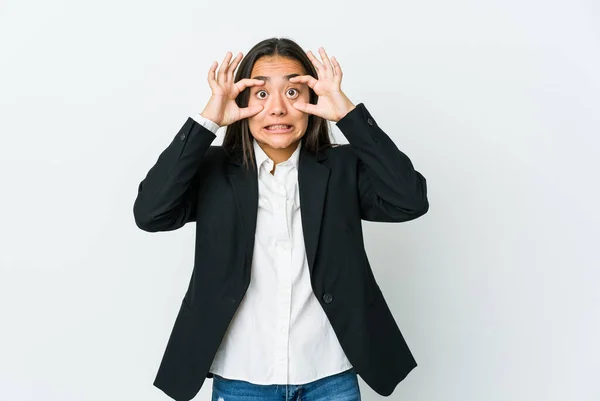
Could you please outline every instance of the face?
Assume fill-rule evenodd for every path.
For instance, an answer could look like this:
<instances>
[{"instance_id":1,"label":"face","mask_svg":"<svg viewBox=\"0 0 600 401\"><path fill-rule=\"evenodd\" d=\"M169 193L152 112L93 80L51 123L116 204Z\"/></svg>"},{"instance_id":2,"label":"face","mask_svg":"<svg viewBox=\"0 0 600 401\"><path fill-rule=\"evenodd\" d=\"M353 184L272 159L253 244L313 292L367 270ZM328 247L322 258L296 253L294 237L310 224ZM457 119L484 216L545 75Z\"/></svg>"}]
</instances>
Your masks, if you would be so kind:
<instances>
[{"instance_id":1,"label":"face","mask_svg":"<svg viewBox=\"0 0 600 401\"><path fill-rule=\"evenodd\" d=\"M255 62L251 74L251 78L257 78L265 81L264 85L251 87L248 105L262 105L264 110L248 119L249 128L254 138L269 157L278 155L280 160L283 155L286 161L296 148L298 142L306 132L309 115L295 108L291 105L296 102L309 103L309 88L306 84L290 83L288 79L290 74L305 75L306 73L301 64L296 60L278 56L280 57L262 57Z\"/></svg>"}]
</instances>

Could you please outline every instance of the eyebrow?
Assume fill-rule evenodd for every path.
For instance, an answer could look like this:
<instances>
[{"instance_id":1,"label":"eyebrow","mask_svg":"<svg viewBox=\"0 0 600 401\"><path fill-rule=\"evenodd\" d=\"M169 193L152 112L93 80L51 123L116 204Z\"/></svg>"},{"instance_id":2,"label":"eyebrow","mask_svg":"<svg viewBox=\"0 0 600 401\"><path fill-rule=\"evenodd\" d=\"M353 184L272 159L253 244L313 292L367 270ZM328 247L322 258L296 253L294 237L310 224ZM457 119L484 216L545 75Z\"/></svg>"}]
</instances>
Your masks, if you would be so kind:
<instances>
[{"instance_id":1,"label":"eyebrow","mask_svg":"<svg viewBox=\"0 0 600 401\"><path fill-rule=\"evenodd\" d=\"M251 79L254 79L266 81L270 81L270 77L266 76L256 76ZM291 78L298 76L300 76L300 74L295 73L291 73L293 74L289 74L282 77L287 80L288 80Z\"/></svg>"}]
</instances>

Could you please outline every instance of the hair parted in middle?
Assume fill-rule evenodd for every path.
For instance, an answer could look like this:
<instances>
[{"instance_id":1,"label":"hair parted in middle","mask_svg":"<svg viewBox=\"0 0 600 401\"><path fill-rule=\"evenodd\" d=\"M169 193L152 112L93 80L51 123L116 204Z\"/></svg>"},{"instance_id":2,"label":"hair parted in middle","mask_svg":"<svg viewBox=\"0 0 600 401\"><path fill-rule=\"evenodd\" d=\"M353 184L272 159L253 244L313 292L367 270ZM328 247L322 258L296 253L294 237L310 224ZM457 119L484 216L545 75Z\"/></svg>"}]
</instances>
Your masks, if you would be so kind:
<instances>
[{"instance_id":1,"label":"hair parted in middle","mask_svg":"<svg viewBox=\"0 0 600 401\"><path fill-rule=\"evenodd\" d=\"M268 38L253 46L240 63L234 78L235 83L244 78L251 78L251 73L255 63L262 57L283 57L295 60L301 64L306 74L318 78L317 71L303 49L293 40L286 38ZM237 153L241 155L243 163L247 168L256 168L253 144L252 143L253 137L250 131L247 119L241 119L227 126L222 146L230 156ZM334 145L331 140L329 125L324 118L314 115L309 115L306 132L302 138L303 149L315 155L320 151ZM250 88L245 88L237 97L235 101L239 108L247 107L249 99ZM309 87L309 103L316 104L319 96Z\"/></svg>"}]
</instances>

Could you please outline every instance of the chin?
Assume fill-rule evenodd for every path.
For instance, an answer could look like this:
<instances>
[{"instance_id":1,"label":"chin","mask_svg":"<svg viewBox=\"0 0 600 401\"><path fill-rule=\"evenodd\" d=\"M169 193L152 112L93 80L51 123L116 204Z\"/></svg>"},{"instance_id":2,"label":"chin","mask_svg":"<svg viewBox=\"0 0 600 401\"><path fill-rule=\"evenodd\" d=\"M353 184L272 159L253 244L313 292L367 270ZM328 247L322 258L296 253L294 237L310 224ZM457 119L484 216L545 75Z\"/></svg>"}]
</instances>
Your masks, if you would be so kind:
<instances>
[{"instance_id":1,"label":"chin","mask_svg":"<svg viewBox=\"0 0 600 401\"><path fill-rule=\"evenodd\" d=\"M257 141L274 149L285 149L291 146L301 139L302 135L298 136L296 132L287 134L278 134L266 133L263 131L259 137L258 135Z\"/></svg>"},{"instance_id":2,"label":"chin","mask_svg":"<svg viewBox=\"0 0 600 401\"><path fill-rule=\"evenodd\" d=\"M271 139L263 140L262 142L266 145L274 149L285 149L291 146L297 142L300 138L279 138L275 139Z\"/></svg>"}]
</instances>

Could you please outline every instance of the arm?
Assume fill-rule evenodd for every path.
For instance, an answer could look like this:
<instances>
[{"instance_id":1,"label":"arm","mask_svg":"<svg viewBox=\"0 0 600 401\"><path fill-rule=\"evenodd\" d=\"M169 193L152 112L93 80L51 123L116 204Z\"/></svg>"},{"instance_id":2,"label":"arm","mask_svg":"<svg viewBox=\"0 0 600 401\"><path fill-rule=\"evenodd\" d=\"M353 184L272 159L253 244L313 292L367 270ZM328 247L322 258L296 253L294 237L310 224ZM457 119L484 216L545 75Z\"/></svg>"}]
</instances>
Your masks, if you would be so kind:
<instances>
[{"instance_id":1,"label":"arm","mask_svg":"<svg viewBox=\"0 0 600 401\"><path fill-rule=\"evenodd\" d=\"M196 206L199 192L205 175L202 168L210 168L209 163L203 164L206 160L211 143L215 139L217 129L242 119L250 117L262 111L263 106L259 105L241 108L236 103L237 96L246 88L258 85L263 85L264 81L247 78L234 82L234 72L243 56L241 52L231 61L232 54L228 51L217 74L218 62L213 62L209 70L207 78L212 94L203 112L187 120L170 144L162 153L143 181L139 184L137 197L133 209L135 221L139 228L150 232L175 230L196 219Z\"/></svg>"},{"instance_id":2,"label":"arm","mask_svg":"<svg viewBox=\"0 0 600 401\"><path fill-rule=\"evenodd\" d=\"M401 222L415 219L423 215L428 211L429 206L427 195L426 179L419 172L415 170L409 158L401 152L385 132L380 129L364 105L360 103L336 123L349 142L351 148L358 158L358 187L360 199L361 215L362 220L388 222Z\"/></svg>"},{"instance_id":3,"label":"arm","mask_svg":"<svg viewBox=\"0 0 600 401\"><path fill-rule=\"evenodd\" d=\"M320 46L319 51L322 61L318 60L309 50L306 54L317 70L318 79L311 75L307 75L290 78L290 82L305 83L318 95L317 104L298 102L292 104L297 109L335 122L350 143L350 147L357 157L358 180L358 188L360 199L361 217L365 220L389 222L400 222L414 219L426 213L429 207L427 198L425 178L414 169L409 158L399 150L393 142L377 125L363 104L355 106L341 90L342 70L340 64L333 56L330 60L324 49Z\"/></svg>"},{"instance_id":4,"label":"arm","mask_svg":"<svg viewBox=\"0 0 600 401\"><path fill-rule=\"evenodd\" d=\"M133 206L133 212L136 225L141 229L148 232L169 231L177 229L189 222L195 220L195 207L200 183L202 179L201 166L210 145L215 138L218 125L198 115L192 118L188 118L168 147L159 155L158 159L138 187L138 193Z\"/></svg>"}]
</instances>

